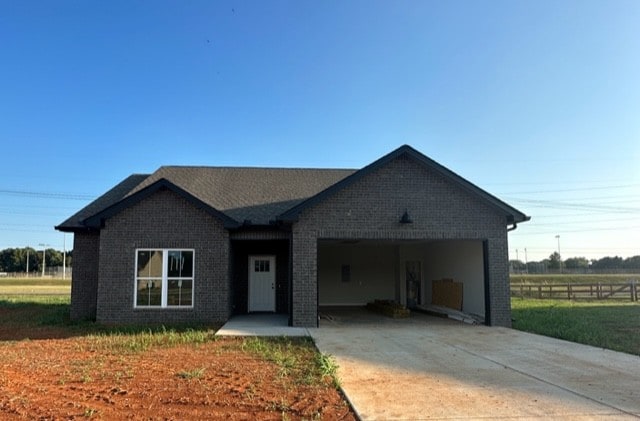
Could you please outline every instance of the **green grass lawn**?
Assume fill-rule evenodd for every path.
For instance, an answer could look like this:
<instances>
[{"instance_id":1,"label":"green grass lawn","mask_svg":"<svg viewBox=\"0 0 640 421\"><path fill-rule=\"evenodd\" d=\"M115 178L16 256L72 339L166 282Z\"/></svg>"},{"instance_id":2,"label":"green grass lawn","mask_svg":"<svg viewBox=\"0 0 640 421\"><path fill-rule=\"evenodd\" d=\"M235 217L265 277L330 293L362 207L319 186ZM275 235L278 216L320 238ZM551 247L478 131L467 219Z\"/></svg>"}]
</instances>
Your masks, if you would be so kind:
<instances>
[{"instance_id":1,"label":"green grass lawn","mask_svg":"<svg viewBox=\"0 0 640 421\"><path fill-rule=\"evenodd\" d=\"M546 300L512 298L512 316L514 320L513 325L515 329L623 352L640 355L640 304L631 302L597 301L599 302Z\"/></svg>"}]
</instances>

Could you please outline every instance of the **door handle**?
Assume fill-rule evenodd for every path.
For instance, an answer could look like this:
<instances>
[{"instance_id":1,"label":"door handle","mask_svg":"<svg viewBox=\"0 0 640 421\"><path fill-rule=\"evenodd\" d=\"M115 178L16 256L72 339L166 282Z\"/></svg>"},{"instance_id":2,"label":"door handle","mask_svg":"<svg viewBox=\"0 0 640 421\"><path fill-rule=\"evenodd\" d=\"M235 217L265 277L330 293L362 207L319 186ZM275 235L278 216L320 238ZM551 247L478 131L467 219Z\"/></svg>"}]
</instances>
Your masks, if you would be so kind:
<instances>
[{"instance_id":1,"label":"door handle","mask_svg":"<svg viewBox=\"0 0 640 421\"><path fill-rule=\"evenodd\" d=\"M274 289L274 283L272 283L272 289Z\"/></svg>"}]
</instances>

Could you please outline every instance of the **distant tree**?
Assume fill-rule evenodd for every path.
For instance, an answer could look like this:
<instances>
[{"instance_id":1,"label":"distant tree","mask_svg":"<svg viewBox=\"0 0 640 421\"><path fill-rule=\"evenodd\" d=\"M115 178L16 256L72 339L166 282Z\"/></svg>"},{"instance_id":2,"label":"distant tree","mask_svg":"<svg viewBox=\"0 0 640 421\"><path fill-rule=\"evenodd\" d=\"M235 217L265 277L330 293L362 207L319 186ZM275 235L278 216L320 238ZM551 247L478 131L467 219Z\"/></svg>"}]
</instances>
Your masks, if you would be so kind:
<instances>
[{"instance_id":1,"label":"distant tree","mask_svg":"<svg viewBox=\"0 0 640 421\"><path fill-rule=\"evenodd\" d=\"M28 267L29 272L37 272L41 269L42 253L30 247L25 248L8 248L0 251L0 271L7 272L27 272L27 257L29 261ZM54 254L59 252L53 250ZM47 255L47 262L49 262L49 258Z\"/></svg>"},{"instance_id":2,"label":"distant tree","mask_svg":"<svg viewBox=\"0 0 640 421\"><path fill-rule=\"evenodd\" d=\"M27 256L29 260L28 268L30 272L38 272L42 270L42 250L37 250L31 247L23 248L8 248L0 251L0 271L5 272L27 272ZM50 248L46 250L46 266L51 267L62 266L64 259L67 267L71 267L72 257L72 250L66 251L66 259L63 258L63 252Z\"/></svg>"},{"instance_id":3,"label":"distant tree","mask_svg":"<svg viewBox=\"0 0 640 421\"><path fill-rule=\"evenodd\" d=\"M512 271L517 272L522 272L526 270L526 266L523 261L517 260L510 260L509 263Z\"/></svg>"},{"instance_id":4,"label":"distant tree","mask_svg":"<svg viewBox=\"0 0 640 421\"><path fill-rule=\"evenodd\" d=\"M624 260L623 264L623 268L626 269L635 270L640 269L640 255L630 257Z\"/></svg>"},{"instance_id":5,"label":"distant tree","mask_svg":"<svg viewBox=\"0 0 640 421\"><path fill-rule=\"evenodd\" d=\"M620 256L611 257L607 256L597 260L592 260L592 268L599 270L615 270L623 268L623 260Z\"/></svg>"},{"instance_id":6,"label":"distant tree","mask_svg":"<svg viewBox=\"0 0 640 421\"><path fill-rule=\"evenodd\" d=\"M46 252L46 266L49 267L53 267L62 266L63 256L62 252L58 251L54 249L47 249Z\"/></svg>"},{"instance_id":7,"label":"distant tree","mask_svg":"<svg viewBox=\"0 0 640 421\"><path fill-rule=\"evenodd\" d=\"M564 266L568 269L588 269L589 265L589 260L584 257L572 257L574 258L569 258L564 261Z\"/></svg>"},{"instance_id":8,"label":"distant tree","mask_svg":"<svg viewBox=\"0 0 640 421\"><path fill-rule=\"evenodd\" d=\"M551 269L560 269L561 261L561 257L559 253L557 252L553 252L549 257L548 262L548 267Z\"/></svg>"},{"instance_id":9,"label":"distant tree","mask_svg":"<svg viewBox=\"0 0 640 421\"><path fill-rule=\"evenodd\" d=\"M531 261L527 262L527 272L531 274L538 274L545 273L547 272L548 264L548 260L544 260L539 262L535 261Z\"/></svg>"},{"instance_id":10,"label":"distant tree","mask_svg":"<svg viewBox=\"0 0 640 421\"><path fill-rule=\"evenodd\" d=\"M20 249L8 248L0 252L0 269L4 272L15 272L20 271L21 266L20 257Z\"/></svg>"}]
</instances>

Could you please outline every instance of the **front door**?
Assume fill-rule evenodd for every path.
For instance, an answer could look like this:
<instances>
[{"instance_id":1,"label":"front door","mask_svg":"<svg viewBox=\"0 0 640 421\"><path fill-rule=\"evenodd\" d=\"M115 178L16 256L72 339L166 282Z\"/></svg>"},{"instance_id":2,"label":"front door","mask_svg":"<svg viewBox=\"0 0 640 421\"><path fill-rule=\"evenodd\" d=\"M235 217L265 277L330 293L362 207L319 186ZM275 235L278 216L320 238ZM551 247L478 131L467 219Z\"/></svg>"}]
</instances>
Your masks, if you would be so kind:
<instances>
[{"instance_id":1,"label":"front door","mask_svg":"<svg viewBox=\"0 0 640 421\"><path fill-rule=\"evenodd\" d=\"M248 312L275 312L275 256L249 256L249 285Z\"/></svg>"}]
</instances>

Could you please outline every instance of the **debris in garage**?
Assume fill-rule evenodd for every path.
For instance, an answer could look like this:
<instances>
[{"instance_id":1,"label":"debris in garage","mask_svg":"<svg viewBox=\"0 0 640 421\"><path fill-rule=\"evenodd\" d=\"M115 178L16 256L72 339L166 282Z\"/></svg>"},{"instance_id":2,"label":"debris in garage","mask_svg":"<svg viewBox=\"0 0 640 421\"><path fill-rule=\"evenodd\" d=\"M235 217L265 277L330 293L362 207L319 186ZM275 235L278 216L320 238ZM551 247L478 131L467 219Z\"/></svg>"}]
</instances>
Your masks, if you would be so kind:
<instances>
[{"instance_id":1,"label":"debris in garage","mask_svg":"<svg viewBox=\"0 0 640 421\"><path fill-rule=\"evenodd\" d=\"M420 305L415 308L418 310L428 314L440 317L444 317L460 321L469 324L484 324L484 319L480 316L463 312L461 311L442 306L434 305Z\"/></svg>"},{"instance_id":2,"label":"debris in garage","mask_svg":"<svg viewBox=\"0 0 640 421\"><path fill-rule=\"evenodd\" d=\"M367 303L366 308L371 311L385 315L389 317L396 318L406 318L410 316L410 310L404 306L394 301L390 300L375 300L372 302Z\"/></svg>"}]
</instances>

